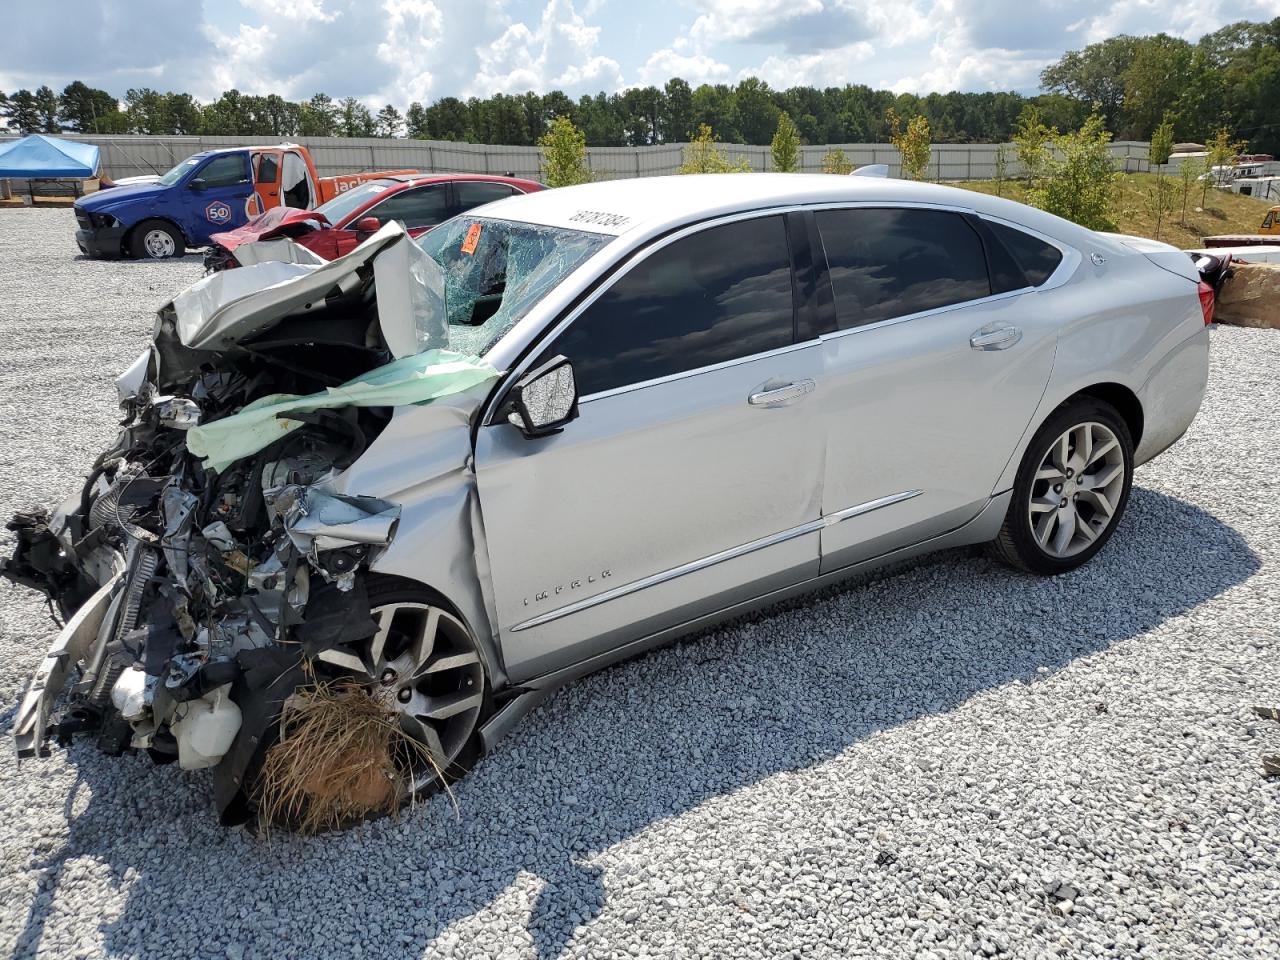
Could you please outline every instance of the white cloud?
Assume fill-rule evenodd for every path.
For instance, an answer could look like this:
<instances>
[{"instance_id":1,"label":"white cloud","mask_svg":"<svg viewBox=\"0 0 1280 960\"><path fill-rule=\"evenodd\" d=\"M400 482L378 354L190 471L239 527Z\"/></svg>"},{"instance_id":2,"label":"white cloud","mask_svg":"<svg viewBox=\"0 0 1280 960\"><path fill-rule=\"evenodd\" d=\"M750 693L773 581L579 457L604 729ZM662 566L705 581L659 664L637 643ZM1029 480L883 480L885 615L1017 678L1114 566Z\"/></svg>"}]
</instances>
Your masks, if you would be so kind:
<instances>
[{"instance_id":1,"label":"white cloud","mask_svg":"<svg viewBox=\"0 0 1280 960\"><path fill-rule=\"evenodd\" d=\"M467 87L467 95L485 96L497 92L515 93L530 90L560 89L572 94L618 89L624 84L618 61L597 52L602 27L589 25L574 7L572 0L549 0L536 29L530 29L525 23L511 23L497 39L476 49L479 65L474 79Z\"/></svg>"},{"instance_id":2,"label":"white cloud","mask_svg":"<svg viewBox=\"0 0 1280 960\"><path fill-rule=\"evenodd\" d=\"M826 87L858 82L865 72L864 63L874 52L874 45L866 40L844 47L796 56L770 56L758 66L740 70L739 79L749 76L757 77L776 89L783 89L794 86Z\"/></svg>"},{"instance_id":3,"label":"white cloud","mask_svg":"<svg viewBox=\"0 0 1280 960\"><path fill-rule=\"evenodd\" d=\"M443 14L432 0L385 0L383 7L388 22L385 37L377 48L377 57L395 71L395 78L384 91L387 99L394 99L401 103L428 100L434 79L426 65L439 55L439 39L443 32Z\"/></svg>"},{"instance_id":4,"label":"white cloud","mask_svg":"<svg viewBox=\"0 0 1280 960\"><path fill-rule=\"evenodd\" d=\"M686 37L677 37L669 47L661 49L651 54L639 72L642 85L661 85L671 78L680 77L695 87L704 83L716 83L728 80L732 71L728 65L707 54Z\"/></svg>"}]
</instances>

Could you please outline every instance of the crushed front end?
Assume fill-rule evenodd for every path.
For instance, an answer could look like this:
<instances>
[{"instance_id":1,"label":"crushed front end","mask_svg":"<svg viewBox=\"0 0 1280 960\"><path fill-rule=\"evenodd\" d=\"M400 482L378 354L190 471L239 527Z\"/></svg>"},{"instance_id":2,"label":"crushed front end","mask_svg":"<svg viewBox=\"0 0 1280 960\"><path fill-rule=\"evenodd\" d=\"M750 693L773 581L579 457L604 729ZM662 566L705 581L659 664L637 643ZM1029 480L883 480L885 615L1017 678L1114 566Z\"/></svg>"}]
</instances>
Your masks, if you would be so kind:
<instances>
[{"instance_id":1,"label":"crushed front end","mask_svg":"<svg viewBox=\"0 0 1280 960\"><path fill-rule=\"evenodd\" d=\"M30 510L9 522L17 546L2 575L43 593L66 621L18 707L13 732L19 757L46 755L49 742L89 736L108 755L143 749L158 763L177 762L184 768L214 767L216 797L224 822L243 820L251 809L244 787L268 742L285 700L301 685L335 673L318 655L377 631L364 594L369 565L395 536L401 508L388 500L337 493L329 486L381 432L404 393L387 392L385 371L416 364L418 391L437 368L415 361L435 344L412 317L379 315L379 292L398 303L422 300L421 268L403 232L392 226L349 257L323 267L273 262L204 279L159 312L152 345L117 382L124 417L116 443L96 460L81 490L52 513ZM388 271L396 255L417 265L417 281L408 270ZM475 364L463 386L490 374Z\"/></svg>"}]
</instances>

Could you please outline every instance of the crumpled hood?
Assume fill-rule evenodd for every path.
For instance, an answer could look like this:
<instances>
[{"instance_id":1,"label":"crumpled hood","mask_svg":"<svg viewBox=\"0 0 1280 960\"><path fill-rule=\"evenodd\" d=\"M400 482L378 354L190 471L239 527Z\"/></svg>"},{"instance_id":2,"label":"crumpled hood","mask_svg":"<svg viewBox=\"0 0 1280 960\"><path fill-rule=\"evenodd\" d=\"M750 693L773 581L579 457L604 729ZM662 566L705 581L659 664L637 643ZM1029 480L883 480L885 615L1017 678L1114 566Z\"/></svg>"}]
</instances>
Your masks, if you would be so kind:
<instances>
[{"instance_id":1,"label":"crumpled hood","mask_svg":"<svg viewBox=\"0 0 1280 960\"><path fill-rule=\"evenodd\" d=\"M211 234L211 241L231 252L243 244L280 236L282 230L291 226L308 222L316 224L321 228L327 228L330 224L324 215L316 211L283 206L274 208L254 218L242 226L232 230Z\"/></svg>"},{"instance_id":2,"label":"crumpled hood","mask_svg":"<svg viewBox=\"0 0 1280 960\"><path fill-rule=\"evenodd\" d=\"M114 187L79 198L74 205L77 211L97 213L111 213L114 209L128 205L141 200L158 197L169 189L156 183L143 183Z\"/></svg>"}]
</instances>

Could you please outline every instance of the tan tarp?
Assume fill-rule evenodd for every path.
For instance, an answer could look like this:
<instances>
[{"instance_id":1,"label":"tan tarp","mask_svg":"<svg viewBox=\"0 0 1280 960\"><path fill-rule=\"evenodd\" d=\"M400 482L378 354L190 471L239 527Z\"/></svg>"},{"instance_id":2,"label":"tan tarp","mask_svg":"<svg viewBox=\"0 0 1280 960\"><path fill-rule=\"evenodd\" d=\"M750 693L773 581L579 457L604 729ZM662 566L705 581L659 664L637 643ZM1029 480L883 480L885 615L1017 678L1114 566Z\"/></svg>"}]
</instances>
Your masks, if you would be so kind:
<instances>
[{"instance_id":1,"label":"tan tarp","mask_svg":"<svg viewBox=\"0 0 1280 960\"><path fill-rule=\"evenodd\" d=\"M1258 263L1254 264L1238 264L1233 267L1233 274L1226 280L1216 300L1214 318L1219 323L1259 328L1280 329L1280 264Z\"/></svg>"}]
</instances>

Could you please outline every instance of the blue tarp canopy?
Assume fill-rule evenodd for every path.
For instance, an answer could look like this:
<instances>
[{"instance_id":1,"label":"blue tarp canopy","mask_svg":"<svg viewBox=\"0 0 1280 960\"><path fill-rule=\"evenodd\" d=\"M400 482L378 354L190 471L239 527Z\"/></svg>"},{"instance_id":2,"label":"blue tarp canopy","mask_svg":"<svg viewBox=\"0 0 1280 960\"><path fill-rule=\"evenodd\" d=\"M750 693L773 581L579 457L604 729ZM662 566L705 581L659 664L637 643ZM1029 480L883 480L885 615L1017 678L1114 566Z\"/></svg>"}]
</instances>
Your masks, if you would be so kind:
<instances>
[{"instance_id":1,"label":"blue tarp canopy","mask_svg":"<svg viewBox=\"0 0 1280 960\"><path fill-rule=\"evenodd\" d=\"M44 178L59 179L88 178L94 176L99 166L99 147L91 144L65 140L34 133L20 140L0 144L0 179L9 178L27 179Z\"/></svg>"}]
</instances>

